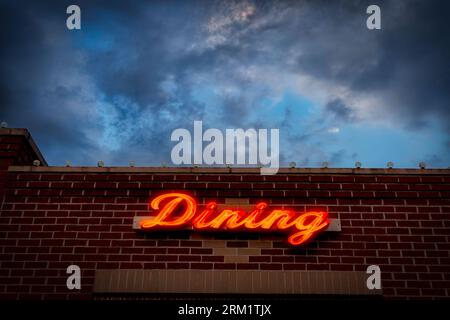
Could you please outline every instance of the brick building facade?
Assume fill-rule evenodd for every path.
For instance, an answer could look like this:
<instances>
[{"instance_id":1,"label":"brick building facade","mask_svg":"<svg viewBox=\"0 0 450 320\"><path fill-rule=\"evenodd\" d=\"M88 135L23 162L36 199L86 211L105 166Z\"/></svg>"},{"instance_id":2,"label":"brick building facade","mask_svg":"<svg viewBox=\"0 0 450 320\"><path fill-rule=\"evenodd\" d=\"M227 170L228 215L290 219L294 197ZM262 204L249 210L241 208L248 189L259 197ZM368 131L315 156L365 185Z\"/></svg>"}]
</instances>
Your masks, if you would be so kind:
<instances>
[{"instance_id":1,"label":"brick building facade","mask_svg":"<svg viewBox=\"0 0 450 320\"><path fill-rule=\"evenodd\" d=\"M267 294L292 296L313 295L374 295L385 298L450 298L450 169L281 169L277 175L263 176L254 168L166 168L134 167L49 167L25 129L0 129L0 189L1 197L0 230L0 299L82 299L142 296L157 298L165 294L183 293L193 297L203 294ZM324 210L341 225L337 230L323 233L306 245L295 247L286 242L286 237L278 234L241 233L207 233L185 230L176 231L140 232L132 229L134 216L149 216L148 200L163 191L188 191L202 204L212 199L222 204L236 202L250 206L263 199L273 206L288 206L299 211ZM369 265L378 265L381 269L382 289L371 292L366 289L366 270ZM81 268L81 290L68 290L66 268L73 263ZM40 160L41 166L32 165L35 159Z\"/></svg>"}]
</instances>

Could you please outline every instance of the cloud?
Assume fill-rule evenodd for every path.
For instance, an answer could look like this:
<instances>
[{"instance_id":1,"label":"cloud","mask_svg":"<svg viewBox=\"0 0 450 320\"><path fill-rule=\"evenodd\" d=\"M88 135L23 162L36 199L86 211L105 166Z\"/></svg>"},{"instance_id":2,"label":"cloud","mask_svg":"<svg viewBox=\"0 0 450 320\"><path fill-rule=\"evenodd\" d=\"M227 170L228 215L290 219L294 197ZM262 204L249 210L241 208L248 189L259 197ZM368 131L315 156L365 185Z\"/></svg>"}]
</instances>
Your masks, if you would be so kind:
<instances>
[{"instance_id":1,"label":"cloud","mask_svg":"<svg viewBox=\"0 0 450 320\"><path fill-rule=\"evenodd\" d=\"M334 99L336 100L329 101L325 106L325 112L332 115L338 120L340 120L348 122L353 120L354 118L353 113L351 108L347 106L339 99Z\"/></svg>"},{"instance_id":2,"label":"cloud","mask_svg":"<svg viewBox=\"0 0 450 320\"><path fill-rule=\"evenodd\" d=\"M329 128L328 131L329 133L336 134L340 132L340 128L336 127L331 127L333 128Z\"/></svg>"},{"instance_id":3,"label":"cloud","mask_svg":"<svg viewBox=\"0 0 450 320\"><path fill-rule=\"evenodd\" d=\"M381 1L382 30L370 31L365 28L366 10L371 1L250 1L213 1L205 3L175 1L149 3L112 1L107 4L97 1L78 1L82 11L82 30L74 32L65 29L65 7L71 3L36 2L26 1L21 5L4 1L0 6L1 21L0 40L3 45L0 54L0 118L14 126L29 127L50 163L62 163L67 157L75 164L94 164L101 158L108 164L127 164L129 159L146 166L169 161L171 145L170 132L178 127L191 128L194 120L204 120L205 127L282 128L282 159L308 165L331 159L336 163L347 164L355 150L353 145L336 145L346 126L357 124L398 128L410 132L436 130L435 135L448 135L450 128L448 59L450 48L447 38L449 26L446 20L447 2ZM426 151L432 162L442 164L449 155L448 144L439 153ZM282 105L287 92L305 101Z\"/></svg>"}]
</instances>

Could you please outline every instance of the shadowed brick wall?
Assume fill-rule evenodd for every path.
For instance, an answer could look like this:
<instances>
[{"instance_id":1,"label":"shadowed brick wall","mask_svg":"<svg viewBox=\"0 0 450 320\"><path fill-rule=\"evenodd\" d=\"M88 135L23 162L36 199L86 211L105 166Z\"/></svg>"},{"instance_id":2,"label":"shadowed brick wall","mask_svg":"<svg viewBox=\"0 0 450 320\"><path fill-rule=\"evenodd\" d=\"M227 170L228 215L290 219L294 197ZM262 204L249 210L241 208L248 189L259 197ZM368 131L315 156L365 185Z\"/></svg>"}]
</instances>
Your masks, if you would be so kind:
<instances>
[{"instance_id":1,"label":"shadowed brick wall","mask_svg":"<svg viewBox=\"0 0 450 320\"><path fill-rule=\"evenodd\" d=\"M3 200L4 190L8 167L12 165L32 165L34 160L39 160L42 165L48 165L34 142L28 130L24 129L14 129L0 128L0 206Z\"/></svg>"},{"instance_id":2,"label":"shadowed brick wall","mask_svg":"<svg viewBox=\"0 0 450 320\"><path fill-rule=\"evenodd\" d=\"M76 299L92 297L96 270L110 269L201 270L350 271L364 272L368 265L377 264L381 267L383 296L387 298L449 298L450 292L450 170L344 169L282 169L276 176L262 176L252 169L158 168L110 168L10 166L5 177L5 192L0 215L0 299L31 298L35 299L64 298ZM336 233L326 232L304 247L293 247L286 242L286 236L251 234L209 234L185 231L146 233L137 232L132 229L133 216L148 215L148 202L151 197L164 191L182 191L191 192L202 204L213 199L223 204L227 198L248 198L251 204L265 199L273 206L285 205L299 210L320 209L328 211L331 218L340 218L343 231ZM72 263L82 268L82 290L69 291L66 287L66 267Z\"/></svg>"}]
</instances>

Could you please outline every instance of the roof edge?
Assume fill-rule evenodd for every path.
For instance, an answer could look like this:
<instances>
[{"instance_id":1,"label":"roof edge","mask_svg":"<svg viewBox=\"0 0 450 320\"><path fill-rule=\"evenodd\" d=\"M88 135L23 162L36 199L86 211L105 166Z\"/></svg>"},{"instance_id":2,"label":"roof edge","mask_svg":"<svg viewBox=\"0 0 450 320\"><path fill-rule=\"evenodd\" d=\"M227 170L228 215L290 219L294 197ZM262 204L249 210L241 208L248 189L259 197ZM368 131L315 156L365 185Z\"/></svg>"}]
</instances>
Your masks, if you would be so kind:
<instances>
[{"instance_id":1,"label":"roof edge","mask_svg":"<svg viewBox=\"0 0 450 320\"><path fill-rule=\"evenodd\" d=\"M256 168L234 167L230 168L224 167L124 167L117 166L113 167L76 167L54 166L10 166L8 172L24 172L49 173L53 172L70 173L175 173L198 174L260 174L260 168ZM359 174L398 175L450 175L450 169L411 169L403 168L395 169L373 168L280 168L277 174Z\"/></svg>"}]
</instances>

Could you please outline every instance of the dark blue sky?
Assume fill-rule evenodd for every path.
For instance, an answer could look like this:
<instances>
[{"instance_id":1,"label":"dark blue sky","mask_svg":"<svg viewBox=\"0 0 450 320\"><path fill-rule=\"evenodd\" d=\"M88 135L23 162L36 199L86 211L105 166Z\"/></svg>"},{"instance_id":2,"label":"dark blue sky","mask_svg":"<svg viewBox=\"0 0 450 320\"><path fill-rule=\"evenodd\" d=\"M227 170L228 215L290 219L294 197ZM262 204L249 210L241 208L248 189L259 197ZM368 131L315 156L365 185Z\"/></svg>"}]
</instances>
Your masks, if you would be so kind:
<instances>
[{"instance_id":1,"label":"dark blue sky","mask_svg":"<svg viewBox=\"0 0 450 320\"><path fill-rule=\"evenodd\" d=\"M447 1L167 1L0 1L0 120L8 123L10 127L24 127L30 130L50 165L62 165L68 159L75 165L95 165L100 158L108 165L125 165L131 160L142 166L158 165L164 162L170 165L171 133L176 128L192 128L193 120L202 120L205 128L279 128L281 140L280 152L282 165L294 161L300 166L314 167L327 160L333 167L353 167L356 160L369 167L385 167L387 161L393 161L396 167L417 167L418 161L425 161L432 167L448 167L450 163L450 45ZM70 31L66 28L66 7L71 4L80 5L82 13L82 30ZM382 12L382 30L369 31L366 27L366 7L378 3Z\"/></svg>"}]
</instances>

